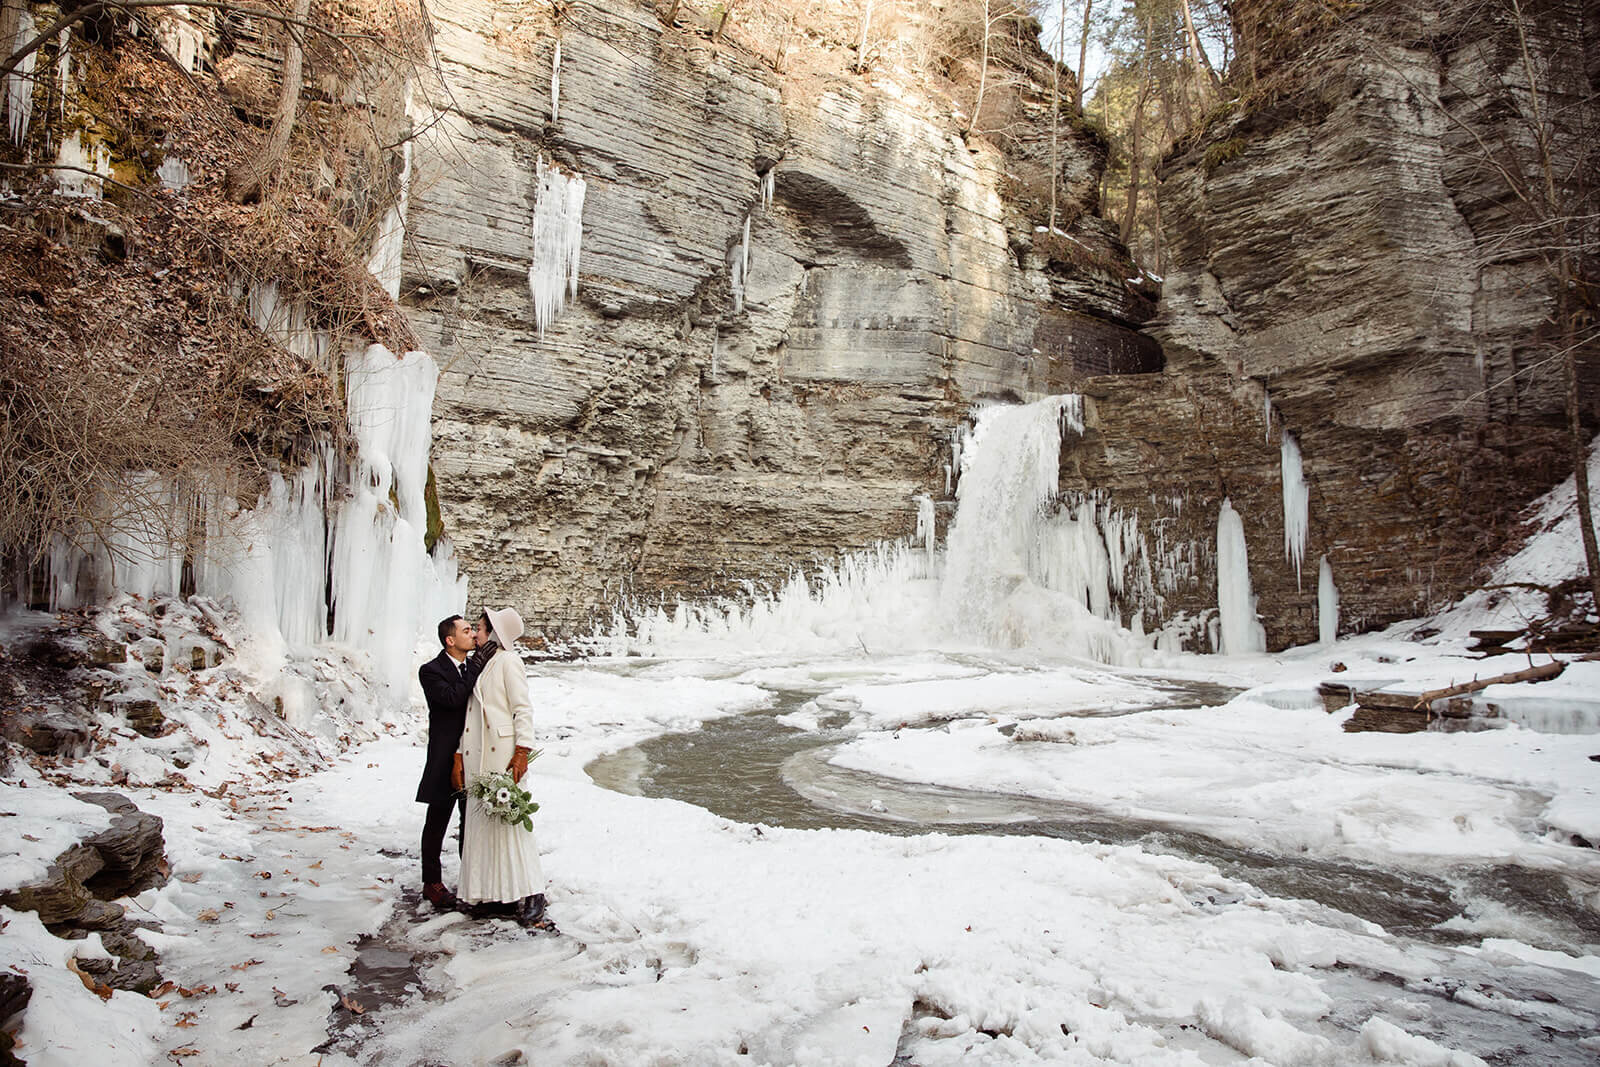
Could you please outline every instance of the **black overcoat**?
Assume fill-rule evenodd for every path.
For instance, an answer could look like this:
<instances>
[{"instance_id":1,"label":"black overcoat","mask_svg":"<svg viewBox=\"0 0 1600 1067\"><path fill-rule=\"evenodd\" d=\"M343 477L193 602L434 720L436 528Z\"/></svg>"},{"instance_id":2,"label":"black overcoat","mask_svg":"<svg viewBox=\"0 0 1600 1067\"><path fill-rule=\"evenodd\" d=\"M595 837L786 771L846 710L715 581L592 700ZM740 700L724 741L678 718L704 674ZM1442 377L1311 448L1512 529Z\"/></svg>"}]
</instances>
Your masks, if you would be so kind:
<instances>
[{"instance_id":1,"label":"black overcoat","mask_svg":"<svg viewBox=\"0 0 1600 1067\"><path fill-rule=\"evenodd\" d=\"M430 803L450 800L457 792L450 781L454 755L457 750L463 730L467 705L475 682L483 665L472 656L466 661L464 673L446 653L442 651L436 658L425 663L419 670L419 679L426 698L429 714L429 734L426 760L416 796L417 802Z\"/></svg>"}]
</instances>

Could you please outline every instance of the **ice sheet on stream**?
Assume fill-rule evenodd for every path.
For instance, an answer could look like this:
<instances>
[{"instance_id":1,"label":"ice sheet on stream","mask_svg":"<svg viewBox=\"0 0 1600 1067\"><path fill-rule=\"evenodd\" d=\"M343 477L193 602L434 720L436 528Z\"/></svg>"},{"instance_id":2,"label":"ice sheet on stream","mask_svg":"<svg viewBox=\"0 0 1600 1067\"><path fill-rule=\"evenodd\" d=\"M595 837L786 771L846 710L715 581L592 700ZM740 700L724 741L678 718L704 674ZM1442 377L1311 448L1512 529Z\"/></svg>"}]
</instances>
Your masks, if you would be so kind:
<instances>
[{"instance_id":1,"label":"ice sheet on stream","mask_svg":"<svg viewBox=\"0 0 1600 1067\"><path fill-rule=\"evenodd\" d=\"M1518 728L1468 733L1345 733L1342 716L1325 714L1310 678L1251 691L1221 708L1086 715L1063 700L1051 709L1060 717L1036 718L1039 707L1006 708L1004 699L1017 683L1005 675L950 683L965 687L969 717L938 729L896 730L896 721L920 722L926 704L916 683L854 688L849 697L881 725L850 740L832 758L836 765L897 779L1067 801L1118 815L1201 831L1233 843L1291 855L1334 856L1431 869L1456 861L1506 861L1586 873L1600 906L1600 856L1571 839L1600 840L1600 794L1594 789L1593 736L1552 736ZM1600 685L1600 663L1571 667L1575 685Z\"/></svg>"}]
</instances>

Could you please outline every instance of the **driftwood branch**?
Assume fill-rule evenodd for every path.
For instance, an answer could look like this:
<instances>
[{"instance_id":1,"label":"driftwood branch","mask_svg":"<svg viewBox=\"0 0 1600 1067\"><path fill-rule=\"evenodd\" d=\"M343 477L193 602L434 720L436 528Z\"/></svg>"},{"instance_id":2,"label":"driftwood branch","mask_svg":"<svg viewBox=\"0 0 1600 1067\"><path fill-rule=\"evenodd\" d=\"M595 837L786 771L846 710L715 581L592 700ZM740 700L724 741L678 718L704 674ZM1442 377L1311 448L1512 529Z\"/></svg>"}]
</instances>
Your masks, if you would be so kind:
<instances>
[{"instance_id":1,"label":"driftwood branch","mask_svg":"<svg viewBox=\"0 0 1600 1067\"><path fill-rule=\"evenodd\" d=\"M1550 680L1562 674L1567 664L1561 661L1553 661L1543 665L1421 693L1417 698L1414 706L1418 710L1426 710L1437 700L1478 691L1496 684Z\"/></svg>"}]
</instances>

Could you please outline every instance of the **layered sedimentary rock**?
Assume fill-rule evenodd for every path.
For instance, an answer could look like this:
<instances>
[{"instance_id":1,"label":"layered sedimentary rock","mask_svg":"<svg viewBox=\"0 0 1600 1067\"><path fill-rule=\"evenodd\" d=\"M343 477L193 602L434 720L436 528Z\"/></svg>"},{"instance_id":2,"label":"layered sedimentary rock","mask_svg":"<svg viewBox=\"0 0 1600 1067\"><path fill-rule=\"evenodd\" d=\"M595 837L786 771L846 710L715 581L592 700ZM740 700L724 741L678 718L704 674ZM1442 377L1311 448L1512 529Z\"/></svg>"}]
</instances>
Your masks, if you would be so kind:
<instances>
[{"instance_id":1,"label":"layered sedimentary rock","mask_svg":"<svg viewBox=\"0 0 1600 1067\"><path fill-rule=\"evenodd\" d=\"M1560 379L1543 348L1553 292L1535 256L1505 254L1518 210L1495 161L1530 147L1514 107L1522 62L1514 22L1491 4L1444 11L1388 2L1324 27L1283 3L1236 5L1256 60L1237 69L1239 100L1164 166L1160 191L1169 269L1159 307L1096 211L1103 144L1063 124L1064 236L1040 232L1036 178L1048 157L1047 68L1035 53L1006 136L964 138L949 101L901 75L786 70L737 41L668 26L650 8L621 2L549 19L456 0L433 10L446 94L416 105L403 302L444 370L436 406L434 466L442 511L479 599L519 603L546 633L578 631L620 596L714 594L913 529L918 493L945 499L950 432L979 399L1083 391L1087 432L1064 442L1061 488L1143 539L1118 612L1148 628L1186 619L1196 637L1215 615L1215 521L1224 498L1243 516L1256 594L1271 648L1317 638L1317 564L1326 555L1342 595L1344 632L1414 615L1462 591L1513 531L1517 507L1568 471ZM1576 125L1551 139L1557 167L1580 165L1594 143L1572 133L1594 123L1595 26L1575 1L1523 6L1543 93ZM540 331L527 284L540 161L587 180L577 300ZM1303 456L1307 536L1298 574L1284 527L1284 434ZM559 109L551 94L559 41Z\"/></svg>"},{"instance_id":2,"label":"layered sedimentary rock","mask_svg":"<svg viewBox=\"0 0 1600 1067\"><path fill-rule=\"evenodd\" d=\"M1565 381L1550 343L1553 278L1527 240L1526 216L1500 167L1538 179L1516 21L1497 5L1468 5L1438 13L1410 4L1376 4L1334 29L1266 47L1256 73L1266 88L1218 119L1188 151L1167 162L1159 192L1170 260L1155 334L1165 346L1169 367L1159 383L1104 380L1085 387L1094 400L1091 433L1064 454L1063 489L1101 489L1120 506L1157 518L1151 499L1188 499L1190 508L1168 531L1202 537L1226 494L1243 516L1251 549L1251 570L1273 648L1317 638L1316 562L1327 555L1342 593L1345 631L1414 616L1459 594L1513 533L1518 506L1571 470L1562 409ZM1593 141L1578 134L1595 128L1595 20L1577 4L1556 1L1522 8L1546 113L1562 116L1548 137L1558 174L1594 173ZM1279 444L1287 432L1299 442L1309 494L1308 561L1299 582L1284 550ZM1204 576L1170 598L1165 610L1204 611L1214 591ZM1580 354L1587 419L1600 415L1600 367L1589 351ZM1266 25L1267 4L1243 4L1239 16ZM1272 17L1293 24L1295 5L1279 5Z\"/></svg>"},{"instance_id":3,"label":"layered sedimentary rock","mask_svg":"<svg viewBox=\"0 0 1600 1067\"><path fill-rule=\"evenodd\" d=\"M1035 243L1035 227L1004 191L1049 154L1047 63L1035 52L1023 98L1028 130L999 149L982 136L963 140L947 99L921 95L903 78L838 74L782 75L740 43L668 26L648 7L617 2L551 23L509 23L488 4L459 0L434 7L442 72L451 89L414 152L404 302L444 370L436 404L434 465L443 513L478 599L515 601L547 632L578 629L622 593L688 595L720 592L913 529L917 494L944 490L949 431L979 397L1057 392L1081 372L1157 368L1160 349L1135 329L1154 309L1094 205L1104 147L1086 132L1061 124L1064 245L1082 251L1076 263ZM578 299L540 337L527 288L539 157L587 180ZM551 74L560 40L559 116L552 119Z\"/></svg>"}]
</instances>

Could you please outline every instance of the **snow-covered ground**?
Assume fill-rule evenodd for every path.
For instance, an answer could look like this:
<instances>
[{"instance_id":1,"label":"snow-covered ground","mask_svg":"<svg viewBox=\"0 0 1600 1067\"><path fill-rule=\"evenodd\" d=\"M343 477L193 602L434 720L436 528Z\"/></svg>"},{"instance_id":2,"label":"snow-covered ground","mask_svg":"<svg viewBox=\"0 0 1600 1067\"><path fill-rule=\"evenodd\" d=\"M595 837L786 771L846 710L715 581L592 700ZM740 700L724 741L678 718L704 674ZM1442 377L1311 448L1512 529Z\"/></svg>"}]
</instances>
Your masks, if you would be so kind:
<instances>
[{"instance_id":1,"label":"snow-covered ground","mask_svg":"<svg viewBox=\"0 0 1600 1067\"><path fill-rule=\"evenodd\" d=\"M1518 726L1476 733L1348 734L1310 698L1327 656L1193 662L1194 673L1262 684L1220 709L1126 711L1161 692L1149 675L932 656L875 660L860 655L807 661L739 660L550 666L532 674L545 750L535 765L540 839L561 937L529 934L505 922L419 912L414 897L421 808L410 801L422 754L415 735L382 737L299 780L209 793L128 788L130 797L165 820L172 880L135 898L129 913L153 920L170 990L154 1000L118 991L105 1006L63 966L98 946L48 937L32 915L5 914L6 957L36 979L18 1050L30 1062L341 1063L840 1063L1069 1062L1472 1063L1464 1048L1542 1063L1600 1050L1600 945L1541 941L1541 925L1507 914L1462 917L1472 937L1459 947L1416 942L1314 901L1278 899L1208 864L1131 846L1025 836L899 835L852 830L795 830L736 822L677 801L624 795L596 786L583 769L594 757L711 719L769 708L777 688L811 690L820 716L850 717L855 738L834 758L882 774L1001 792L1061 797L1279 852L1426 868L1494 859L1559 871L1595 911L1600 861L1568 835L1597 833L1592 735L1543 735ZM7 783L2 805L42 829L71 818L59 791ZM364 956L408 960L415 973L385 991L351 968ZM1407 667L1444 676L1462 663L1425 653ZM1566 1036L1550 1049L1525 1045L1545 1025ZM1354 641L1337 650L1359 672L1364 654ZM1399 647L1374 641L1373 660Z\"/></svg>"},{"instance_id":2,"label":"snow-covered ground","mask_svg":"<svg viewBox=\"0 0 1600 1067\"><path fill-rule=\"evenodd\" d=\"M16 1038L27 1063L870 1064L908 1063L1341 1064L1588 1063L1600 1056L1600 735L1600 663L1572 661L1559 681L1498 687L1481 695L1505 714L1479 731L1347 734L1347 712L1325 712L1317 683L1442 685L1527 664L1464 656L1465 636L1518 594L1484 593L1429 623L1272 656L1129 655L1120 669L1032 650L879 650L851 623L828 632L822 604L775 603L759 620L762 641L741 643L733 621L695 639L696 656L535 666L530 673L544 753L534 764L536 823L560 937L428 910L417 903L421 716L361 707L382 686L333 651L289 664L290 675L264 676L243 658L173 675L126 664L129 683L159 685L173 730L145 739L101 712L94 756L71 765L17 763L0 785L0 890L33 881L67 842L107 825L105 810L65 795L76 782L115 787L164 820L171 879L127 902L169 981L152 996L93 993L68 963L105 954L100 939L58 940L31 915L0 909L0 962L29 976L35 991ZM826 748L819 759L865 792L816 802L887 818L900 791L933 787L987 800L982 819L1013 832L970 832L957 805L927 828L801 829L742 820L679 801L604 789L587 772L604 755L648 765L641 743L744 714L776 717L772 729ZM1160 833L1109 839L1024 833L1052 804L1249 853L1258 872L1304 864L1366 880L1346 893L1273 894L1200 850L1163 847ZM1422 892L1422 885L1447 885L1435 931L1384 929L1372 894ZM1500 580L1571 573L1558 513ZM140 622L168 629L168 659L182 658L186 609L171 607ZM927 576L905 572L901 600L877 602L878 619L890 620ZM772 651L773 638L804 624L803 651ZM712 748L696 757L715 770L740 754ZM281 732L297 718L316 728L295 745ZM1483 895L1472 887L1498 878L1512 888ZM213 630L227 620L194 603Z\"/></svg>"}]
</instances>

